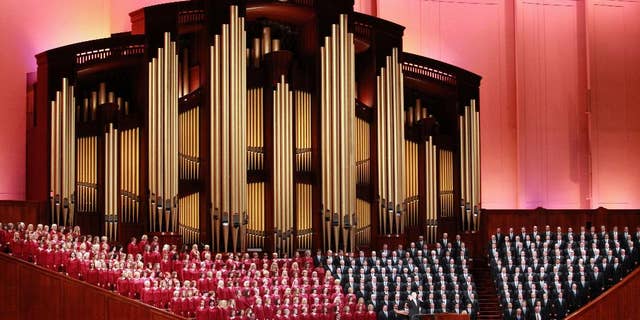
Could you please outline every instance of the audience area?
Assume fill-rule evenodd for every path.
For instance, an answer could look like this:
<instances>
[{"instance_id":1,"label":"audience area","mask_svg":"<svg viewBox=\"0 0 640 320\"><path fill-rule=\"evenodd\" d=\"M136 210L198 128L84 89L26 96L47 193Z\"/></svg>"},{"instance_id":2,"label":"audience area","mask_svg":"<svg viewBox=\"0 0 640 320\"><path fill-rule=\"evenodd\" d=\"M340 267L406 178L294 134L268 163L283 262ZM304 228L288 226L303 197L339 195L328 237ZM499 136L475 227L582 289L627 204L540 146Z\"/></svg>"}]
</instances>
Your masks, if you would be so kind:
<instances>
[{"instance_id":1,"label":"audience area","mask_svg":"<svg viewBox=\"0 0 640 320\"><path fill-rule=\"evenodd\" d=\"M510 227L505 234L499 227L491 237L488 249L488 257L493 277L504 313L504 320L519 319L563 319L572 312L584 305L618 282L639 265L640 257L637 249L640 239L640 226L633 233L627 227L608 230L602 225L598 231L595 227L588 228L582 227L577 233L571 228L564 229L559 226L554 229L547 225L540 231L536 225L531 231L523 227L517 231Z\"/></svg>"},{"instance_id":2,"label":"audience area","mask_svg":"<svg viewBox=\"0 0 640 320\"><path fill-rule=\"evenodd\" d=\"M392 249L385 245L379 250L368 253L324 252L318 251L313 257L310 252L296 253L294 257L280 257L276 254L225 254L211 252L208 246L178 247L160 243L157 238L149 239L145 235L122 246L109 243L107 238L81 234L79 227L71 229L57 226L14 224L0 224L0 250L16 257L69 276L188 318L203 319L327 319L402 319L413 313L467 313L475 320L478 309L475 286L469 270L468 251L459 236L449 240L446 233L437 244L427 244L422 240Z\"/></svg>"}]
</instances>

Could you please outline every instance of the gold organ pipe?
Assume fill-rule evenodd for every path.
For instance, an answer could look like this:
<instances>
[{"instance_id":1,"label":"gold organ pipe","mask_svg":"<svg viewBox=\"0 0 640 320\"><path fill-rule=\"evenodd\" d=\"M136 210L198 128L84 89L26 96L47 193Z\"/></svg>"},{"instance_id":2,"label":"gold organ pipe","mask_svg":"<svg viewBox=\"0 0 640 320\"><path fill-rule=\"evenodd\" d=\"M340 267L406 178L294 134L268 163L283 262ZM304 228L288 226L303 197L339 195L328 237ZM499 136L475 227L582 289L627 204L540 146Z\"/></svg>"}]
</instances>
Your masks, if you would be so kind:
<instances>
[{"instance_id":1,"label":"gold organ pipe","mask_svg":"<svg viewBox=\"0 0 640 320\"><path fill-rule=\"evenodd\" d=\"M328 168L327 164L329 156L327 145L328 135L327 137L328 130L325 129L328 125L327 113L328 111L326 107L327 101L327 71L327 53L326 46L328 42L328 37L324 37L325 46L320 48L321 62L320 74L321 76L321 121L321 155L321 179L322 183L321 194L321 208L320 212L322 224L323 243L323 247L325 251L328 249L327 240L327 222L324 217L325 213L329 206L327 194L330 187L330 184L328 180Z\"/></svg>"},{"instance_id":2,"label":"gold organ pipe","mask_svg":"<svg viewBox=\"0 0 640 320\"><path fill-rule=\"evenodd\" d=\"M270 27L263 27L262 34L262 54L263 56L271 52L271 31Z\"/></svg>"},{"instance_id":3,"label":"gold organ pipe","mask_svg":"<svg viewBox=\"0 0 640 320\"><path fill-rule=\"evenodd\" d=\"M222 99L222 106L221 110L222 116L222 184L222 204L223 220L227 218L227 224L223 223L223 232L224 250L228 250L228 240L230 212L229 201L230 190L229 185L228 174L230 169L228 156L229 150L229 116L228 112L229 108L228 94L229 90L228 76L229 72L229 55L228 51L229 35L229 25L225 24L222 29L222 39L221 43L222 59L222 73L221 82L222 91L221 95Z\"/></svg>"},{"instance_id":4,"label":"gold organ pipe","mask_svg":"<svg viewBox=\"0 0 640 320\"><path fill-rule=\"evenodd\" d=\"M60 181L62 178L62 153L61 151L62 147L61 138L62 118L61 114L62 94L59 90L56 94L56 101L55 105L56 113L56 125L55 129L56 141L56 164L55 168L56 172L55 188L54 189L56 196L56 209L55 222L58 223L60 222L60 212L62 209L62 196L60 187Z\"/></svg>"},{"instance_id":5,"label":"gold organ pipe","mask_svg":"<svg viewBox=\"0 0 640 320\"><path fill-rule=\"evenodd\" d=\"M92 91L94 92L91 92L91 100L90 98L91 104L91 121L95 121L96 120L97 112L98 98L98 94L96 91Z\"/></svg>"},{"instance_id":6,"label":"gold organ pipe","mask_svg":"<svg viewBox=\"0 0 640 320\"><path fill-rule=\"evenodd\" d=\"M182 72L182 88L181 97L190 93L189 80L190 75L189 56L189 52L187 48L186 47L183 51Z\"/></svg>"},{"instance_id":7,"label":"gold organ pipe","mask_svg":"<svg viewBox=\"0 0 640 320\"><path fill-rule=\"evenodd\" d=\"M459 130L459 148L460 170L460 194L461 202L460 207L462 220L462 224L463 230L468 230L468 217L467 217L464 203L466 200L465 175L465 164L464 153L465 155L464 146L464 117L460 115L458 120Z\"/></svg>"},{"instance_id":8,"label":"gold organ pipe","mask_svg":"<svg viewBox=\"0 0 640 320\"><path fill-rule=\"evenodd\" d=\"M474 120L475 127L473 139L474 143L473 147L475 152L474 160L475 164L475 184L474 186L476 194L475 199L476 199L475 204L479 212L481 208L481 184L480 175L481 171L480 160L480 122L479 113L476 109L476 103L475 99L471 99L471 109L474 115ZM478 230L480 216L479 213L476 217L474 214L475 220L475 230Z\"/></svg>"},{"instance_id":9,"label":"gold organ pipe","mask_svg":"<svg viewBox=\"0 0 640 320\"><path fill-rule=\"evenodd\" d=\"M75 115L76 107L75 102L74 87L70 86L67 78L63 78L61 90L56 92L55 100L51 101L51 119L50 172L51 222L62 225L73 224L75 204L77 200L75 192L76 180L76 159L75 146L76 142L75 133Z\"/></svg>"},{"instance_id":10,"label":"gold organ pipe","mask_svg":"<svg viewBox=\"0 0 640 320\"><path fill-rule=\"evenodd\" d=\"M338 136L342 143L340 143L340 196L340 220L339 220L342 233L343 245L346 248L346 241L347 231L345 227L343 217L348 214L348 203L341 197L346 194L348 200L348 183L347 168L348 164L346 154L347 152L346 139L347 124L346 115L348 111L345 107L349 105L344 93L339 95L339 106L342 106L339 111L340 119L340 124ZM346 67L346 57L345 53L346 41L344 37L346 31L346 27L342 22L344 16L340 16L340 23L338 27L339 35L336 51L338 56L335 58L339 59L339 80L345 79L346 75L345 65ZM342 82L342 85L338 85L338 90L345 90L348 84Z\"/></svg>"},{"instance_id":11,"label":"gold organ pipe","mask_svg":"<svg viewBox=\"0 0 640 320\"><path fill-rule=\"evenodd\" d=\"M212 93L210 97L211 112L210 116L211 128L211 140L210 144L212 169L211 186L211 193L212 211L211 215L212 223L212 236L213 250L219 251L220 207L220 193L219 189L220 185L220 165L219 150L220 146L219 117L220 104L219 93L219 67L220 59L219 55L220 43L220 35L214 35L214 44L211 48L210 53L211 64L210 62L211 87Z\"/></svg>"},{"instance_id":12,"label":"gold organ pipe","mask_svg":"<svg viewBox=\"0 0 640 320\"><path fill-rule=\"evenodd\" d=\"M241 170L240 181L242 199L241 200L240 218L241 226L241 251L246 252L247 247L246 242L247 226L244 222L244 216L248 215L247 211L248 209L248 201L247 190L248 186L247 175L247 136L246 132L247 128L247 71L247 63L246 54L247 50L246 43L247 43L244 18L239 18L240 30L240 48L239 50L242 54L240 73L241 77L241 81L239 90L241 94L241 110L240 125L239 129L241 134L240 155Z\"/></svg>"},{"instance_id":13,"label":"gold organ pipe","mask_svg":"<svg viewBox=\"0 0 640 320\"><path fill-rule=\"evenodd\" d=\"M378 163L377 167L378 185L378 199L379 205L378 212L379 226L382 234L387 234L385 214L386 201L385 190L385 174L386 172L384 164L384 143L383 141L384 137L383 130L384 132L383 117L383 106L381 92L382 88L381 81L381 76L378 76L376 80L377 82L376 86L377 90L377 104L376 108L377 116L377 128L376 132L377 136L377 145Z\"/></svg>"},{"instance_id":14,"label":"gold organ pipe","mask_svg":"<svg viewBox=\"0 0 640 320\"><path fill-rule=\"evenodd\" d=\"M279 51L280 49L280 39L272 39L272 51Z\"/></svg>"},{"instance_id":15,"label":"gold organ pipe","mask_svg":"<svg viewBox=\"0 0 640 320\"><path fill-rule=\"evenodd\" d=\"M107 102L106 83L103 82L99 84L98 99L98 105L101 105Z\"/></svg>"},{"instance_id":16,"label":"gold organ pipe","mask_svg":"<svg viewBox=\"0 0 640 320\"><path fill-rule=\"evenodd\" d=\"M87 122L89 118L89 100L88 98L84 98L83 101L82 110L81 108L82 116L82 122Z\"/></svg>"},{"instance_id":17,"label":"gold organ pipe","mask_svg":"<svg viewBox=\"0 0 640 320\"><path fill-rule=\"evenodd\" d=\"M149 107L149 117L148 121L149 125L148 151L149 155L149 188L150 192L149 207L149 213L150 231L156 231L156 206L157 208L156 199L156 171L155 166L156 162L155 153L155 148L157 141L155 128L156 116L156 101L157 97L156 86L156 67L157 59L153 57L149 64L148 76L150 84L149 85L149 95L148 99Z\"/></svg>"},{"instance_id":18,"label":"gold organ pipe","mask_svg":"<svg viewBox=\"0 0 640 320\"><path fill-rule=\"evenodd\" d=\"M355 81L353 64L354 56L352 36L347 32L347 15L341 15L339 24L332 25L331 36L325 38L325 43L322 49L322 105L321 110L325 111L322 115L323 158L323 207L330 216L329 221L325 220L325 240L328 248L337 249L342 245L347 251L353 244L353 235L350 231L348 226L351 222L351 214L355 212L355 155L353 151L356 146L340 143L354 134L355 118L355 88L351 82Z\"/></svg>"},{"instance_id":19,"label":"gold organ pipe","mask_svg":"<svg viewBox=\"0 0 640 320\"><path fill-rule=\"evenodd\" d=\"M178 57L175 45L172 41L169 33L164 33L164 46L157 49L157 55L149 64L149 78L150 82L149 99L149 165L150 205L149 212L152 231L158 230L165 231L175 231L178 218L176 212L178 208L177 197L178 173L177 159L178 131L178 113L177 109L178 97Z\"/></svg>"},{"instance_id":20,"label":"gold organ pipe","mask_svg":"<svg viewBox=\"0 0 640 320\"><path fill-rule=\"evenodd\" d=\"M62 90L60 93L60 99L58 100L59 126L60 133L58 135L59 165L58 165L60 174L58 179L60 185L59 192L60 203L56 223L64 225L64 220L66 220L67 208L67 177L68 173L67 164L68 163L67 156L67 147L68 145L66 139L67 136L68 120L66 107L67 103L67 89L68 83L66 79L63 79L62 86Z\"/></svg>"},{"instance_id":21,"label":"gold organ pipe","mask_svg":"<svg viewBox=\"0 0 640 320\"><path fill-rule=\"evenodd\" d=\"M247 99L251 100L246 91L246 68L247 64L246 33L244 29L244 18L238 17L238 6L230 6L230 23L222 25L222 35L214 35L214 44L211 48L211 117L211 147L212 169L211 185L212 221L213 228L212 239L215 248L219 248L221 235L223 252L228 249L230 239L234 251L245 249L246 226L242 223L243 217L247 210L247 185L246 181L247 161ZM193 152L199 159L199 137L197 131L192 142ZM236 218L241 221L239 228L229 229ZM195 176L199 176L199 161L194 164ZM195 127L199 126L199 114L194 114ZM232 238L228 239L230 231Z\"/></svg>"},{"instance_id":22,"label":"gold organ pipe","mask_svg":"<svg viewBox=\"0 0 640 320\"><path fill-rule=\"evenodd\" d=\"M333 24L332 29L330 62L332 79L331 84L331 92L336 94L331 95L332 105L332 123L335 123L332 127L332 140L331 144L332 148L333 165L333 174L332 178L334 187L333 190L333 198L332 215L338 215L338 224L333 224L334 244L333 248L337 250L339 246L339 236L338 231L341 218L339 215L340 208L338 207L341 203L338 198L340 188L342 183L337 180L341 177L339 171L342 167L341 163L338 163L339 157L337 148L339 139L338 134L338 130L341 126L339 122L338 111L338 107L339 103L338 99L339 86L337 83L339 77L337 73L339 64L337 60L339 53L337 52L338 42L338 35L337 26Z\"/></svg>"},{"instance_id":23,"label":"gold organ pipe","mask_svg":"<svg viewBox=\"0 0 640 320\"><path fill-rule=\"evenodd\" d=\"M251 52L252 54L253 67L257 69L260 65L261 53L261 45L260 38L253 38L253 43Z\"/></svg>"}]
</instances>

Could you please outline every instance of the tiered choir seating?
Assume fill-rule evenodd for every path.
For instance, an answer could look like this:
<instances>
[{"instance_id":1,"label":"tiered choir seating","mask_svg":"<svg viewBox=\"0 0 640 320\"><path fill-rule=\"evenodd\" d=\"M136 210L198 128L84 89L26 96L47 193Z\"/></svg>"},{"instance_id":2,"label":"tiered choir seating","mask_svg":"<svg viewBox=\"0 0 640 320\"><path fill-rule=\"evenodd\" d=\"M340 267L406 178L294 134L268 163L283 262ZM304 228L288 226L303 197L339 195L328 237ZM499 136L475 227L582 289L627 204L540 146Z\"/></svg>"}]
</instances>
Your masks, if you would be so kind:
<instances>
[{"instance_id":1,"label":"tiered choir seating","mask_svg":"<svg viewBox=\"0 0 640 320\"><path fill-rule=\"evenodd\" d=\"M356 255L339 252L335 258L330 251L325 256L319 251L314 258L315 266L323 266L338 279L348 297L354 295L360 301L364 300L369 310L373 309L378 315L378 319L387 319L384 314L402 317L408 310L408 297L412 291L418 294L419 313L424 314L453 313L466 313L475 318L478 308L477 296L474 283L468 268L468 251L458 235L455 240L450 240L445 232L442 240L430 248L421 238L417 243L411 243L406 248L400 245L392 251L386 244L378 251L372 251L368 257L361 251ZM358 303L358 312L363 305Z\"/></svg>"},{"instance_id":2,"label":"tiered choir seating","mask_svg":"<svg viewBox=\"0 0 640 320\"><path fill-rule=\"evenodd\" d=\"M199 319L314 319L390 319L403 318L408 311L407 300L411 292L417 292L420 312L425 314L448 313L466 313L475 318L477 307L475 288L468 267L468 253L459 236L451 242L444 233L442 240L431 248L421 240L410 244L406 250L401 246L392 251L385 245L380 250L369 255L338 252L318 252L314 258L309 252L290 258L245 253L241 255L212 253L206 245L202 250L196 245L180 250L175 246L158 243L157 238L148 239L144 234L139 242L135 238L125 247L111 246L105 237L94 237L81 234L79 228L69 229L56 226L13 224L0 225L0 249L17 257L120 294L179 315Z\"/></svg>"},{"instance_id":3,"label":"tiered choir seating","mask_svg":"<svg viewBox=\"0 0 640 320\"><path fill-rule=\"evenodd\" d=\"M548 225L541 231L535 225L530 232L523 227L518 232L511 228L505 234L499 228L491 237L489 244L489 262L504 312L504 320L516 319L516 315L522 315L526 319L536 319L538 313L542 319L562 319L588 302L619 281L633 269L638 266L640 259L637 248L640 240L640 226L633 234L626 226L622 231L615 227L609 232L603 225L598 232L594 226L587 230L584 226L576 233L570 227L564 232L561 226L553 230Z\"/></svg>"}]
</instances>

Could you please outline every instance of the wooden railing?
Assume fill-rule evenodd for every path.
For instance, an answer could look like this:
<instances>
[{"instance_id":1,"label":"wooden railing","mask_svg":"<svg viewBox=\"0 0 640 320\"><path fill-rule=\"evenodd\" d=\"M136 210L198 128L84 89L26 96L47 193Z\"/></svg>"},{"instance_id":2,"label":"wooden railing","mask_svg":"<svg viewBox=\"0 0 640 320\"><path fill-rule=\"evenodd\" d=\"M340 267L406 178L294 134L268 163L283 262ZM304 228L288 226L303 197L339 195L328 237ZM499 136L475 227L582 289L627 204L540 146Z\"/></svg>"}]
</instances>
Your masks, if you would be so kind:
<instances>
[{"instance_id":1,"label":"wooden railing","mask_svg":"<svg viewBox=\"0 0 640 320\"><path fill-rule=\"evenodd\" d=\"M571 320L613 319L638 319L640 316L640 303L637 302L640 291L640 269L637 269L622 280L599 296L575 312L569 315L566 319Z\"/></svg>"},{"instance_id":2,"label":"wooden railing","mask_svg":"<svg viewBox=\"0 0 640 320\"><path fill-rule=\"evenodd\" d=\"M0 252L0 320L9 319L74 319L154 320L185 319L129 298L123 297L115 293L66 276L16 258Z\"/></svg>"}]
</instances>

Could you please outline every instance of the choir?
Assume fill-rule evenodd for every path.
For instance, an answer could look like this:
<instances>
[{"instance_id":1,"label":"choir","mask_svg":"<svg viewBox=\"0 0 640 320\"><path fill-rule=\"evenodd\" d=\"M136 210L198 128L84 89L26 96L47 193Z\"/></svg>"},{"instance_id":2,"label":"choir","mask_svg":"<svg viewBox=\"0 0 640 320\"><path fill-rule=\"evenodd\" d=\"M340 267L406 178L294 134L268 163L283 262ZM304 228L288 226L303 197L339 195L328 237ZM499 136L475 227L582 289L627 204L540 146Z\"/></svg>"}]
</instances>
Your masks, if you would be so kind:
<instances>
[{"instance_id":1,"label":"choir","mask_svg":"<svg viewBox=\"0 0 640 320\"><path fill-rule=\"evenodd\" d=\"M468 269L468 252L458 235L454 241L447 240L447 233L431 250L422 238L405 249L400 245L393 251L386 244L378 251L372 251L370 255L328 251L312 256L309 251L296 253L293 258L257 253L229 254L213 253L207 245L201 248L197 245L181 248L160 243L157 237L150 239L144 234L138 242L135 237L125 246L111 246L107 238L81 234L79 228L65 228L57 225L0 224L0 249L17 257L72 277L185 317L203 319L396 319L407 318L410 313L433 313L446 312L470 314L473 319L478 311L475 287Z\"/></svg>"},{"instance_id":2,"label":"choir","mask_svg":"<svg viewBox=\"0 0 640 320\"><path fill-rule=\"evenodd\" d=\"M632 234L626 226L621 232L616 225L610 232L603 225L597 233L595 226L588 229L582 226L577 234L569 227L565 233L561 227L557 227L554 232L548 224L542 232L535 225L530 233L523 226L518 233L511 227L506 235L498 228L491 238L489 244L489 261L504 313L504 319L562 319L618 282L634 268L638 266L640 259L637 248L640 240L640 226Z\"/></svg>"}]
</instances>

